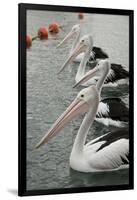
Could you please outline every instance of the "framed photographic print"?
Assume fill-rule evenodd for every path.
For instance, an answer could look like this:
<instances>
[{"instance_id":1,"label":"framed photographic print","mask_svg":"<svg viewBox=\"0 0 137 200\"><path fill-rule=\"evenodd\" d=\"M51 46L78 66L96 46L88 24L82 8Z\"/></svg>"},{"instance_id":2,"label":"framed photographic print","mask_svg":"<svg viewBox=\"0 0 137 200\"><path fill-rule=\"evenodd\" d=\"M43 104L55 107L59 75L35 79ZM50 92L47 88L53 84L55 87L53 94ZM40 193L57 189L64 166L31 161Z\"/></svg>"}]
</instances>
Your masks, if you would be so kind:
<instances>
[{"instance_id":1,"label":"framed photographic print","mask_svg":"<svg viewBox=\"0 0 137 200\"><path fill-rule=\"evenodd\" d=\"M27 4L19 4L19 195L42 195L51 194L118 190L133 189L133 79L133 10L127 10L96 8Z\"/></svg>"}]
</instances>

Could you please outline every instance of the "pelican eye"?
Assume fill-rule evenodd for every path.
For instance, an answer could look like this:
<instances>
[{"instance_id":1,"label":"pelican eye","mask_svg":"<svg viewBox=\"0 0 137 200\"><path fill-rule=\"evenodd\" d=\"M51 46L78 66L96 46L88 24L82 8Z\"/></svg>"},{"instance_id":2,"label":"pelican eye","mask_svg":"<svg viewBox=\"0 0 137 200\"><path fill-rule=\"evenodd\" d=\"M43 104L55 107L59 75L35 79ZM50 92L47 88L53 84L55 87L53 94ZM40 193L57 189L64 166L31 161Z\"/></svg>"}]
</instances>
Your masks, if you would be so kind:
<instances>
[{"instance_id":1,"label":"pelican eye","mask_svg":"<svg viewBox=\"0 0 137 200\"><path fill-rule=\"evenodd\" d=\"M81 94L82 99L84 96L84 94Z\"/></svg>"},{"instance_id":2,"label":"pelican eye","mask_svg":"<svg viewBox=\"0 0 137 200\"><path fill-rule=\"evenodd\" d=\"M84 42L84 38L83 40L80 42Z\"/></svg>"}]
</instances>

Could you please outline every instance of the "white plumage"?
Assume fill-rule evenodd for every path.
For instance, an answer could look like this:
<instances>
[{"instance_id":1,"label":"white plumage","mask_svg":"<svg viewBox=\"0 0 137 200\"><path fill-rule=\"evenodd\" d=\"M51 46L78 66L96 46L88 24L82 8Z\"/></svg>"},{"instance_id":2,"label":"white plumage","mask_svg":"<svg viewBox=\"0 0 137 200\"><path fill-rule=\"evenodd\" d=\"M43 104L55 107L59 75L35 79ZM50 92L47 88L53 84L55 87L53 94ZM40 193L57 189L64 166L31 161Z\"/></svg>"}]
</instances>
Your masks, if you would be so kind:
<instances>
[{"instance_id":1,"label":"white plumage","mask_svg":"<svg viewBox=\"0 0 137 200\"><path fill-rule=\"evenodd\" d=\"M107 103L100 102L98 108L96 116L103 117L105 114L106 117L109 116L109 105L108 107Z\"/></svg>"},{"instance_id":2,"label":"white plumage","mask_svg":"<svg viewBox=\"0 0 137 200\"><path fill-rule=\"evenodd\" d=\"M101 150L92 155L91 160L90 158L89 163L92 169L93 169L96 171L106 171L104 170L110 171L118 169L123 163L121 158L122 158L128 161L127 157L129 150L129 140L127 139L121 139L114 142L108 146L107 146ZM92 146L88 145L85 146L85 153L89 154L91 148L91 151L94 152L93 148L94 149L95 147L95 152L99 147L100 146L106 142L104 141L103 143L103 141L96 144L97 143L90 145Z\"/></svg>"},{"instance_id":3,"label":"white plumage","mask_svg":"<svg viewBox=\"0 0 137 200\"><path fill-rule=\"evenodd\" d=\"M121 127L121 128L124 127L128 126L128 122L118 121L120 120L114 120L113 118L113 120L110 118L104 117L106 118L101 117L103 118L95 118L95 121L99 122L97 123L102 123L104 125L108 127L110 126Z\"/></svg>"}]
</instances>

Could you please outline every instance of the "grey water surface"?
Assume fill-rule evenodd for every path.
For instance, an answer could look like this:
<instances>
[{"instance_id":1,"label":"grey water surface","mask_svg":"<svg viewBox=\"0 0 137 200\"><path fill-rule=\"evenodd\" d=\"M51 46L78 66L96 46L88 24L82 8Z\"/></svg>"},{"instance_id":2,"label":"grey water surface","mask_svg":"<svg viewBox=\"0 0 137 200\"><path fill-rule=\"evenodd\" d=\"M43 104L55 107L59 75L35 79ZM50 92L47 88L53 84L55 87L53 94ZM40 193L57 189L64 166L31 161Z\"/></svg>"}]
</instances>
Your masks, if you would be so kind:
<instances>
[{"instance_id":1,"label":"grey water surface","mask_svg":"<svg viewBox=\"0 0 137 200\"><path fill-rule=\"evenodd\" d=\"M80 23L82 27L82 35L89 33L93 34L94 45L101 47L108 53L111 62L121 64L128 70L129 68L129 45L128 47L129 41L129 18L126 16L120 16L96 14L85 14L84 20L79 20L76 13L55 12L43 11L27 11L27 32L33 36L37 35L37 31L40 26L46 26L50 23L56 21L63 27L58 34L54 35L49 34L49 39L41 41L38 39L34 41L32 47L27 52L27 151L27 190L38 190L58 188L86 187L110 185L128 184L129 180L129 173L128 169L113 172L97 173L80 173L69 168L69 156L78 130L84 116L82 116L74 120L65 127L57 136L37 150L33 150L33 148L36 144L44 135L61 113L66 109L76 96L80 89L81 88L72 88L75 82L74 79L78 65L79 64L73 64L73 69L71 73L66 69L59 75L56 74L67 57L73 41L69 42L60 49L56 49L56 47L59 43L71 29L74 24ZM120 97L128 106L129 102L128 97L128 85L123 85L116 88L103 88L102 97ZM89 132L87 140L88 141L109 131L114 129L114 127L105 127L104 125L94 122L94 123ZM92 131L93 136L90 135Z\"/></svg>"}]
</instances>

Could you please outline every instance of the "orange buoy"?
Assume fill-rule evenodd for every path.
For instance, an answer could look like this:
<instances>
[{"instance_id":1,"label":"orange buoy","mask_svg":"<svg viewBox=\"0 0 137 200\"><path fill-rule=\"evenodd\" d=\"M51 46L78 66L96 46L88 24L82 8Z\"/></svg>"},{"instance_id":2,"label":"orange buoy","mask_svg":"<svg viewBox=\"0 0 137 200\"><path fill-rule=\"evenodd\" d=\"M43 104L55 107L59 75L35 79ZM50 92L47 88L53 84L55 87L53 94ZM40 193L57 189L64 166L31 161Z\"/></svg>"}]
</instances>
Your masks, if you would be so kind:
<instances>
[{"instance_id":1,"label":"orange buoy","mask_svg":"<svg viewBox=\"0 0 137 200\"><path fill-rule=\"evenodd\" d=\"M38 30L38 36L41 40L46 39L48 39L48 31L46 27L40 27Z\"/></svg>"},{"instance_id":2,"label":"orange buoy","mask_svg":"<svg viewBox=\"0 0 137 200\"><path fill-rule=\"evenodd\" d=\"M31 35L27 34L26 39L26 44L27 48L30 48L32 44L32 39Z\"/></svg>"},{"instance_id":3,"label":"orange buoy","mask_svg":"<svg viewBox=\"0 0 137 200\"><path fill-rule=\"evenodd\" d=\"M50 23L48 27L49 31L49 32L54 33L58 33L59 31L60 26L59 25L58 23L54 22L55 23Z\"/></svg>"},{"instance_id":4,"label":"orange buoy","mask_svg":"<svg viewBox=\"0 0 137 200\"><path fill-rule=\"evenodd\" d=\"M84 17L84 13L80 12L82 13L78 13L78 17L79 19L83 19Z\"/></svg>"}]
</instances>

